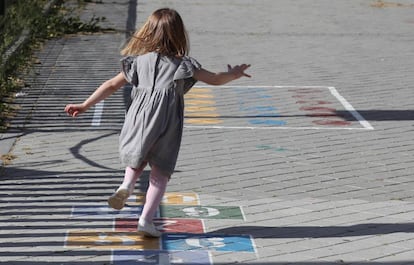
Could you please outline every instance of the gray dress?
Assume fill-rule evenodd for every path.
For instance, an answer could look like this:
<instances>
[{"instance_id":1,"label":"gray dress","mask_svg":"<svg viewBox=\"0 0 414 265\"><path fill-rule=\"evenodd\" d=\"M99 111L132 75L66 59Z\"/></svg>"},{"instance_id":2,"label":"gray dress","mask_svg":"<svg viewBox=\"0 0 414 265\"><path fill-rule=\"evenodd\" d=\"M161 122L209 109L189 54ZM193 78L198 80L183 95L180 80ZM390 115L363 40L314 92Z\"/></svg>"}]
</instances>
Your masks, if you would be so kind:
<instances>
[{"instance_id":1,"label":"gray dress","mask_svg":"<svg viewBox=\"0 0 414 265\"><path fill-rule=\"evenodd\" d=\"M126 114L119 141L119 149L121 162L126 166L137 168L145 161L149 162L151 166L155 165L166 174L170 175L174 172L182 137L184 113L184 94L198 81L193 78L194 70L202 67L195 59L188 56L181 58L163 56L153 52L142 55L122 58L122 70L127 81L133 85L131 96L132 102Z\"/></svg>"}]
</instances>

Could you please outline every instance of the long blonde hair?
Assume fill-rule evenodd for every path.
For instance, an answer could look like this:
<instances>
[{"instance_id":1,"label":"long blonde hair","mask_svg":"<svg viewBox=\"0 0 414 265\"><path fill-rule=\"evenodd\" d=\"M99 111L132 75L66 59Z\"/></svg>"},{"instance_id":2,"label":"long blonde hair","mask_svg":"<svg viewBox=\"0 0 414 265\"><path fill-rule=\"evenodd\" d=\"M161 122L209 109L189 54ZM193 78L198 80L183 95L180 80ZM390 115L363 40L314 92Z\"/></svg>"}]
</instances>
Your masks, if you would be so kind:
<instances>
[{"instance_id":1,"label":"long blonde hair","mask_svg":"<svg viewBox=\"0 0 414 265\"><path fill-rule=\"evenodd\" d=\"M141 55L150 52L157 52L163 55L181 57L187 55L189 51L189 45L187 33L182 20L177 11L169 8L162 8L153 12L141 29L137 30L131 38L125 47L121 50L121 54L125 56L130 55Z\"/></svg>"}]
</instances>

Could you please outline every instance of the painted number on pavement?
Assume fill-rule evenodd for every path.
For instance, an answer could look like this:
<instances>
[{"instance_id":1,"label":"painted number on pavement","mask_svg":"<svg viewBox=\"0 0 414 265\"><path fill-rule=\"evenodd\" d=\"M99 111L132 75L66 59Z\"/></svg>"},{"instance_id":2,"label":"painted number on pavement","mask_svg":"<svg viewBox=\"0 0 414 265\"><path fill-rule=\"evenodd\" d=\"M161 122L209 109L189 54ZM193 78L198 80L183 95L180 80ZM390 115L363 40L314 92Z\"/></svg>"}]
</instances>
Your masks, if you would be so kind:
<instances>
[{"instance_id":1,"label":"painted number on pavement","mask_svg":"<svg viewBox=\"0 0 414 265\"><path fill-rule=\"evenodd\" d=\"M173 218L189 218L212 219L239 219L244 220L243 215L240 207L234 206L172 206L162 206L160 211L162 217Z\"/></svg>"},{"instance_id":2,"label":"painted number on pavement","mask_svg":"<svg viewBox=\"0 0 414 265\"><path fill-rule=\"evenodd\" d=\"M84 231L69 231L67 235L66 247L73 248L81 247L82 248L110 249L127 249L144 250L151 249L158 250L160 247L160 243L158 238L147 238L143 236L133 232L125 232L103 231L94 231L86 230Z\"/></svg>"},{"instance_id":3,"label":"painted number on pavement","mask_svg":"<svg viewBox=\"0 0 414 265\"><path fill-rule=\"evenodd\" d=\"M163 249L167 250L176 251L188 251L199 250L212 251L235 252L255 252L252 241L251 237L246 235L246 236L215 235L209 234L201 234L197 235L193 234L164 234L162 242L163 246Z\"/></svg>"},{"instance_id":4,"label":"painted number on pavement","mask_svg":"<svg viewBox=\"0 0 414 265\"><path fill-rule=\"evenodd\" d=\"M165 193L165 194L162 200L162 204L169 205L199 205L200 201L198 195L195 193L176 193L172 192L170 193ZM142 193L137 196L136 197L136 202L142 204L145 202L145 193Z\"/></svg>"}]
</instances>

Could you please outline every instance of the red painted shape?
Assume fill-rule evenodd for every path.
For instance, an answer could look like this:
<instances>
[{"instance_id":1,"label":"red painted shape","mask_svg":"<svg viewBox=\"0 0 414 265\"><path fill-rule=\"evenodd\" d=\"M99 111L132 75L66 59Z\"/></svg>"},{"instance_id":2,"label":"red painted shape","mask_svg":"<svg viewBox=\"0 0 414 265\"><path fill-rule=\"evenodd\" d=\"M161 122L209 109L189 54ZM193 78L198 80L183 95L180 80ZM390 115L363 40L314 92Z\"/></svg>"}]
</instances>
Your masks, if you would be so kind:
<instances>
[{"instance_id":1,"label":"red painted shape","mask_svg":"<svg viewBox=\"0 0 414 265\"><path fill-rule=\"evenodd\" d=\"M324 125L341 126L346 126L351 125L351 122L343 120L331 120L325 119L327 120L317 120L311 121L314 123L320 125Z\"/></svg>"},{"instance_id":2,"label":"red painted shape","mask_svg":"<svg viewBox=\"0 0 414 265\"><path fill-rule=\"evenodd\" d=\"M311 117L339 117L336 114L332 113L312 113L310 114L306 114L306 116Z\"/></svg>"},{"instance_id":3,"label":"red painted shape","mask_svg":"<svg viewBox=\"0 0 414 265\"><path fill-rule=\"evenodd\" d=\"M164 218L162 219L155 219L154 222L155 225L160 231L170 233L204 233L204 226L202 220L196 219L182 219ZM138 223L138 219L115 219L115 231L130 232L137 231Z\"/></svg>"},{"instance_id":4,"label":"red painted shape","mask_svg":"<svg viewBox=\"0 0 414 265\"><path fill-rule=\"evenodd\" d=\"M323 107L315 106L313 107L301 107L300 110L309 111L310 111L327 112L334 113L337 111L333 108Z\"/></svg>"},{"instance_id":5,"label":"red painted shape","mask_svg":"<svg viewBox=\"0 0 414 265\"><path fill-rule=\"evenodd\" d=\"M295 92L299 94L310 94L321 93L322 91L321 89L311 88L298 88L294 89L289 89L290 92Z\"/></svg>"},{"instance_id":6,"label":"red painted shape","mask_svg":"<svg viewBox=\"0 0 414 265\"><path fill-rule=\"evenodd\" d=\"M332 104L332 102L320 100L300 100L295 102L298 104L308 104L321 105Z\"/></svg>"},{"instance_id":7,"label":"red painted shape","mask_svg":"<svg viewBox=\"0 0 414 265\"><path fill-rule=\"evenodd\" d=\"M291 96L294 98L305 99L319 99L320 97L319 95L315 95L303 94L297 94L299 95L295 95Z\"/></svg>"},{"instance_id":8,"label":"red painted shape","mask_svg":"<svg viewBox=\"0 0 414 265\"><path fill-rule=\"evenodd\" d=\"M317 89L300 88L288 90L295 93L292 97L297 99L296 103L302 105L301 110L306 112L305 116L309 117L318 118L323 118L319 120L313 120L312 123L320 125L335 126L346 126L351 125L351 122L344 119L338 116L336 112L336 109L328 107L332 103L328 101L320 100L320 96L321 90Z\"/></svg>"},{"instance_id":9,"label":"red painted shape","mask_svg":"<svg viewBox=\"0 0 414 265\"><path fill-rule=\"evenodd\" d=\"M116 219L115 222L115 231L130 232L135 232L137 231L138 223L138 219L134 218L134 219L125 218L122 219Z\"/></svg>"}]
</instances>

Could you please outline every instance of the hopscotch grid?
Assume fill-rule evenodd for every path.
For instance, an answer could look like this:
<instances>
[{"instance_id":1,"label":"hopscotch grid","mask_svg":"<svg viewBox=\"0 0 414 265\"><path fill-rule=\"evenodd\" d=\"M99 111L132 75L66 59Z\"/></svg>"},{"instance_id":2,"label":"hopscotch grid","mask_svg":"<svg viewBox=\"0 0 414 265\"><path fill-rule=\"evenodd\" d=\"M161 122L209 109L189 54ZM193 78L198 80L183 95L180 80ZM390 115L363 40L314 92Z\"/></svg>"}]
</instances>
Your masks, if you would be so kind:
<instances>
[{"instance_id":1,"label":"hopscotch grid","mask_svg":"<svg viewBox=\"0 0 414 265\"><path fill-rule=\"evenodd\" d=\"M216 86L204 85L202 86L196 86L193 88L207 88L211 89L230 88L276 88L286 89L293 88L299 88L310 89L319 88L328 89L333 96L338 100L345 109L347 111L356 119L362 127L357 128L353 127L303 127L297 126L293 127L285 126L270 126L266 127L254 126L230 126L208 125L184 125L185 128L194 129L231 129L244 130L242 129L251 130L316 130L354 130L358 131L374 130L374 127L366 120L363 117L336 89L335 87L329 86L292 86L294 85L286 86L270 86L266 85L262 86L242 86L244 85L236 86Z\"/></svg>"},{"instance_id":2,"label":"hopscotch grid","mask_svg":"<svg viewBox=\"0 0 414 265\"><path fill-rule=\"evenodd\" d=\"M240 210L242 215L243 221L247 221L244 211L243 206L240 206Z\"/></svg>"}]
</instances>

